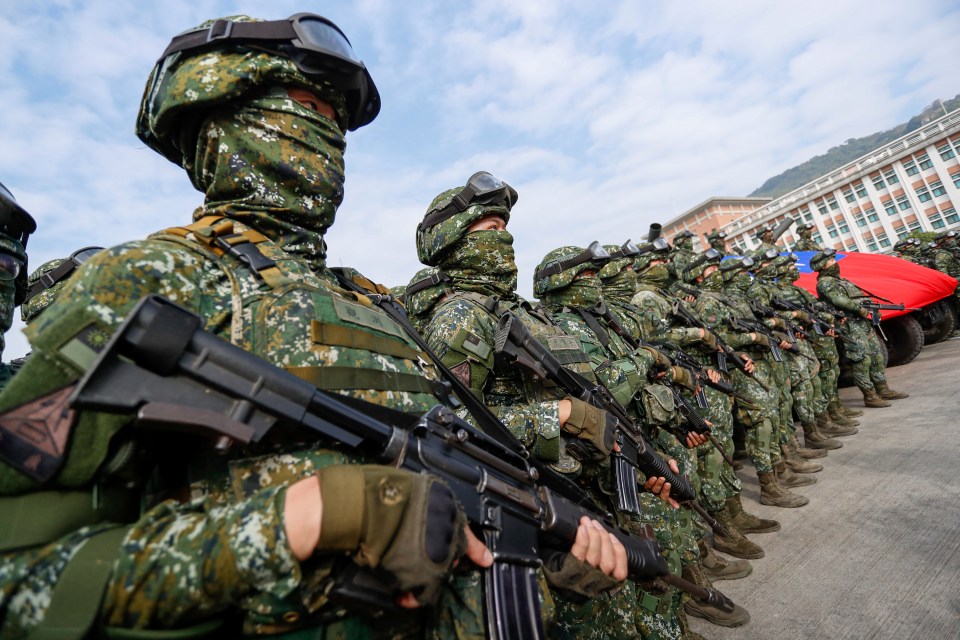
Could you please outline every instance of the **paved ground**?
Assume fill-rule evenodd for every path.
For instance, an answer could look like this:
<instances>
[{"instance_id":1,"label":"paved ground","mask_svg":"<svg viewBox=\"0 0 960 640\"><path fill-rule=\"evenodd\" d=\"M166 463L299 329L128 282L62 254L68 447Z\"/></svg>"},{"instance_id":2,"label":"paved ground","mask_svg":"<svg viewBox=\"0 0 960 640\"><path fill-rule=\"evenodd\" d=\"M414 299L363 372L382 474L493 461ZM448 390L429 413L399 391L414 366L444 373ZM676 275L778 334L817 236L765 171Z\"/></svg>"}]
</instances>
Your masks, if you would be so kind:
<instances>
[{"instance_id":1,"label":"paved ground","mask_svg":"<svg viewBox=\"0 0 960 640\"><path fill-rule=\"evenodd\" d=\"M797 510L760 506L757 477L749 465L742 472L744 505L759 516L777 518L783 525L781 532L749 536L766 550L766 557L753 561L753 575L741 580L717 582L716 586L751 613L752 621L743 627L728 630L691 617L692 628L709 639L765 639L778 640L821 639L960 639L960 400L960 337L924 348L914 363L886 370L891 387L912 394L886 409L866 409L857 435L843 438L844 448L829 453L816 485L793 490L811 498L810 504ZM840 390L845 404L862 409L862 398L855 388Z\"/></svg>"}]
</instances>

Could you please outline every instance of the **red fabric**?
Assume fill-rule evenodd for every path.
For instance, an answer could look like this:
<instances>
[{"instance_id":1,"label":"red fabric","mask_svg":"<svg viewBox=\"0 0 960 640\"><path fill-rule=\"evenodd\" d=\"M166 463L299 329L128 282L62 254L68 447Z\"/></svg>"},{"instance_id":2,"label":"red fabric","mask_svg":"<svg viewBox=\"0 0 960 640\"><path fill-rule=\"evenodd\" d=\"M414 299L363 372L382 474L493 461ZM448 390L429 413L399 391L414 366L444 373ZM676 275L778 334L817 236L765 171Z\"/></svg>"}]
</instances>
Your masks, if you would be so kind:
<instances>
[{"instance_id":1,"label":"red fabric","mask_svg":"<svg viewBox=\"0 0 960 640\"><path fill-rule=\"evenodd\" d=\"M920 308L953 294L958 282L956 279L935 270L924 267L903 259L887 255L850 252L837 255L841 276L868 292L905 306ZM817 273L802 273L796 283L816 295ZM911 311L883 310L881 316L885 319L907 314Z\"/></svg>"}]
</instances>

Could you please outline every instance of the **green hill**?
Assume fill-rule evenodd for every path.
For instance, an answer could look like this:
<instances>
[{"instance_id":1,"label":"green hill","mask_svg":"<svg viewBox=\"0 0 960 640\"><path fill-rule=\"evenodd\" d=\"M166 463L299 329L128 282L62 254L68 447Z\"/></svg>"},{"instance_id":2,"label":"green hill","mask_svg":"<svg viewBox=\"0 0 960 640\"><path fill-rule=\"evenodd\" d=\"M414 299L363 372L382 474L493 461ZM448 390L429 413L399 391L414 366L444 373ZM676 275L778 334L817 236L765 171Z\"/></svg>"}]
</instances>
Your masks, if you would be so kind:
<instances>
[{"instance_id":1,"label":"green hill","mask_svg":"<svg viewBox=\"0 0 960 640\"><path fill-rule=\"evenodd\" d=\"M769 179L760 187L750 194L749 197L766 197L777 198L866 154L874 149L910 133L943 115L945 110L951 112L960 107L960 95L945 101L937 100L907 122L891 129L860 138L849 139L841 145L831 148L824 154L816 156L805 162Z\"/></svg>"}]
</instances>

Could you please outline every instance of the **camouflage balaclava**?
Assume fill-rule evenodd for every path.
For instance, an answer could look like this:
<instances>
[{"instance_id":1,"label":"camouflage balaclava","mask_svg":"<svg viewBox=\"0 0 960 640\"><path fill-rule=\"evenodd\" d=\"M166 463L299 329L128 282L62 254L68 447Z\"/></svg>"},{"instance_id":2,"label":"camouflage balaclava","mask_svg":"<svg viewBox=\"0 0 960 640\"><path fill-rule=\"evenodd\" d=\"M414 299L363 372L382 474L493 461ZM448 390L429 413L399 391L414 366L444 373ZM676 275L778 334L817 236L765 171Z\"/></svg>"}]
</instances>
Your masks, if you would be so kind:
<instances>
[{"instance_id":1,"label":"camouflage balaclava","mask_svg":"<svg viewBox=\"0 0 960 640\"><path fill-rule=\"evenodd\" d=\"M753 260L749 258L734 258L722 262L720 266L720 271L723 277L723 286L725 291L742 292L746 292L750 287L753 281L748 269L753 266Z\"/></svg>"},{"instance_id":2,"label":"camouflage balaclava","mask_svg":"<svg viewBox=\"0 0 960 640\"><path fill-rule=\"evenodd\" d=\"M0 357L5 347L5 341L4 334L11 328L14 316L18 294L19 285L25 278L26 261L27 257L24 249L20 242L11 238L5 234L0 233L0 269L2 273L0 279Z\"/></svg>"},{"instance_id":3,"label":"camouflage balaclava","mask_svg":"<svg viewBox=\"0 0 960 640\"><path fill-rule=\"evenodd\" d=\"M565 246L549 252L537 267L534 274L534 292L543 304L552 307L564 306L586 308L593 307L602 300L602 284L598 274L603 265L592 262L584 262L543 278L542 271L551 264L582 254L585 250L581 247Z\"/></svg>"},{"instance_id":4,"label":"camouflage balaclava","mask_svg":"<svg viewBox=\"0 0 960 640\"><path fill-rule=\"evenodd\" d=\"M701 282L697 283L698 287L704 290L718 292L722 290L724 283L723 275L717 268L714 271L705 276ZM715 265L717 263L711 263L711 265Z\"/></svg>"},{"instance_id":5,"label":"camouflage balaclava","mask_svg":"<svg viewBox=\"0 0 960 640\"><path fill-rule=\"evenodd\" d=\"M840 271L839 264L835 262L836 254L833 250L819 252L812 257L810 261L811 268L817 271L820 276L839 277ZM834 263L829 266L825 265L833 259Z\"/></svg>"},{"instance_id":6,"label":"camouflage balaclava","mask_svg":"<svg viewBox=\"0 0 960 640\"><path fill-rule=\"evenodd\" d=\"M637 275L633 267L634 257L615 258L601 268L598 274L601 280L603 297L612 300L629 303L636 291ZM604 249L615 256L620 247L616 245L605 245Z\"/></svg>"},{"instance_id":7,"label":"camouflage balaclava","mask_svg":"<svg viewBox=\"0 0 960 640\"><path fill-rule=\"evenodd\" d=\"M288 252L308 260L314 269L323 269L326 247L323 238L343 197L345 139L342 130L347 120L344 96L327 81L308 79L293 62L285 57L237 45L221 50L208 51L195 55L173 54L150 75L141 104L136 131L143 142L186 170L195 187L205 193L205 204L193 214L195 220L207 215L223 215L249 225L279 244ZM337 123L289 98L286 87L305 89L333 107ZM230 18L236 22L251 22L250 18L242 16Z\"/></svg>"}]
</instances>

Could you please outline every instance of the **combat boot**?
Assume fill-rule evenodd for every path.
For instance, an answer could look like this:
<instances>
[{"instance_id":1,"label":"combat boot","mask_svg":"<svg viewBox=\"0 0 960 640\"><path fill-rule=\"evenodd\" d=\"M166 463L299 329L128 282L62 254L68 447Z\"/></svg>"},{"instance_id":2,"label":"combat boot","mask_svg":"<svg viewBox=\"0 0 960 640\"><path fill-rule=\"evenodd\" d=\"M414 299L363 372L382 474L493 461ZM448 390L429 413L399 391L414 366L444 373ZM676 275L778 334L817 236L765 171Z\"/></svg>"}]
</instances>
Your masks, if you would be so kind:
<instances>
[{"instance_id":1,"label":"combat boot","mask_svg":"<svg viewBox=\"0 0 960 640\"><path fill-rule=\"evenodd\" d=\"M875 383L874 386L877 393L880 397L886 400L901 399L909 397L908 393L900 392L890 389L886 382L882 383Z\"/></svg>"},{"instance_id":2,"label":"combat boot","mask_svg":"<svg viewBox=\"0 0 960 640\"><path fill-rule=\"evenodd\" d=\"M726 507L730 514L737 529L743 533L769 533L781 530L781 524L775 520L769 519L764 519L747 512L743 508L740 493L727 500Z\"/></svg>"},{"instance_id":3,"label":"combat boot","mask_svg":"<svg viewBox=\"0 0 960 640\"><path fill-rule=\"evenodd\" d=\"M842 437L856 434L859 430L855 427L844 427L834 423L830 419L829 415L824 412L816 416L818 430L827 437Z\"/></svg>"},{"instance_id":4,"label":"combat boot","mask_svg":"<svg viewBox=\"0 0 960 640\"><path fill-rule=\"evenodd\" d=\"M685 608L681 607L677 611L677 616L682 634L679 640L707 640L705 637L693 631L689 628L689 623L687 619Z\"/></svg>"},{"instance_id":5,"label":"combat boot","mask_svg":"<svg viewBox=\"0 0 960 640\"><path fill-rule=\"evenodd\" d=\"M783 454L783 458L788 468L797 473L815 473L823 470L823 466L817 463L809 462L798 455L793 449L792 443L781 444L781 450Z\"/></svg>"},{"instance_id":6,"label":"combat boot","mask_svg":"<svg viewBox=\"0 0 960 640\"><path fill-rule=\"evenodd\" d=\"M859 421L853 419L844 414L844 412L834 405L828 405L827 413L831 421L837 425L849 427L854 427L860 425Z\"/></svg>"},{"instance_id":7,"label":"combat boot","mask_svg":"<svg viewBox=\"0 0 960 640\"><path fill-rule=\"evenodd\" d=\"M837 440L830 438L819 432L816 422L802 424L805 444L808 448L819 449L825 449L829 450L841 448L843 445Z\"/></svg>"},{"instance_id":8,"label":"combat boot","mask_svg":"<svg viewBox=\"0 0 960 640\"><path fill-rule=\"evenodd\" d=\"M799 442L795 434L790 436L790 443L792 450L796 452L799 457L806 459L812 459L826 457L828 454L827 450L821 449L812 449L800 446Z\"/></svg>"},{"instance_id":9,"label":"combat boot","mask_svg":"<svg viewBox=\"0 0 960 640\"><path fill-rule=\"evenodd\" d=\"M714 549L739 558L750 559L758 559L764 557L764 552L762 548L748 539L736 528L729 510L726 508L710 513L723 527L728 535L721 535L714 532Z\"/></svg>"},{"instance_id":10,"label":"combat boot","mask_svg":"<svg viewBox=\"0 0 960 640\"><path fill-rule=\"evenodd\" d=\"M705 538L701 538L698 542L703 570L709 579L714 581L721 580L734 580L746 577L752 573L752 566L747 560L733 559L728 559L713 552L712 548L707 544Z\"/></svg>"},{"instance_id":11,"label":"combat boot","mask_svg":"<svg viewBox=\"0 0 960 640\"><path fill-rule=\"evenodd\" d=\"M864 399L864 406L870 408L883 408L892 406L893 404L885 400L878 395L875 389L871 389L867 391L862 391Z\"/></svg>"},{"instance_id":12,"label":"combat boot","mask_svg":"<svg viewBox=\"0 0 960 640\"><path fill-rule=\"evenodd\" d=\"M758 473L759 480L761 491L760 504L789 508L801 507L809 503L809 499L804 496L792 493L780 485L774 472L767 473Z\"/></svg>"},{"instance_id":13,"label":"combat boot","mask_svg":"<svg viewBox=\"0 0 960 640\"><path fill-rule=\"evenodd\" d=\"M865 413L861 410L853 408L840 404L840 411L848 417L854 418L862 416Z\"/></svg>"},{"instance_id":14,"label":"combat boot","mask_svg":"<svg viewBox=\"0 0 960 640\"><path fill-rule=\"evenodd\" d=\"M734 609L731 613L712 605L691 600L683 606L687 614L705 619L715 625L726 627L735 627L745 625L750 619L750 615L744 608L734 604ZM682 574L683 578L704 588L713 588L699 564L684 565Z\"/></svg>"},{"instance_id":15,"label":"combat boot","mask_svg":"<svg viewBox=\"0 0 960 640\"><path fill-rule=\"evenodd\" d=\"M816 483L817 479L808 475L799 475L790 470L786 465L786 461L782 459L773 464L775 474L779 482L783 487L792 488L811 485Z\"/></svg>"}]
</instances>

